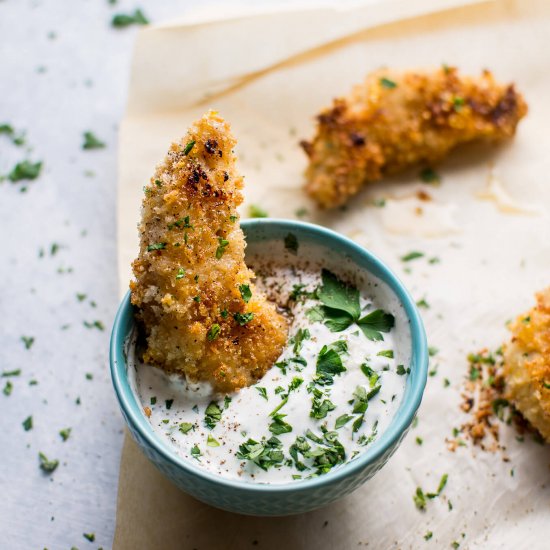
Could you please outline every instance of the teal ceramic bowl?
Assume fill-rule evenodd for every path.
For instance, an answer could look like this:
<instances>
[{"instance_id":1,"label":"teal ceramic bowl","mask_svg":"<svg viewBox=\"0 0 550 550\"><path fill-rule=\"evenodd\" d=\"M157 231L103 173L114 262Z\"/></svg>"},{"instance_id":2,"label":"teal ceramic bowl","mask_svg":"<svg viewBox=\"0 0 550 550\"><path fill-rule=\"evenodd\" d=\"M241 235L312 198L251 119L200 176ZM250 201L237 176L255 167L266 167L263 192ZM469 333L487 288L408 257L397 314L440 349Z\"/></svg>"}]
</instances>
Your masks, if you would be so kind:
<instances>
[{"instance_id":1,"label":"teal ceramic bowl","mask_svg":"<svg viewBox=\"0 0 550 550\"><path fill-rule=\"evenodd\" d=\"M262 245L274 241L282 242L289 233L296 236L299 246L298 254L310 247L322 250L331 263L353 264L356 269L380 279L401 304L409 323L412 345L410 371L401 405L387 430L358 457L346 464L316 478L271 485L223 478L207 471L194 463L178 456L154 433L128 381L125 353L125 343L134 328L134 316L128 293L122 301L115 319L111 337L110 360L113 385L124 417L131 433L143 452L162 473L185 492L210 505L237 513L262 516L280 516L306 512L326 505L350 493L367 481L386 464L408 431L421 401L427 378L428 356L426 337L422 322L414 302L400 281L377 257L347 238L321 226L288 220L258 219L241 222L248 244L247 250L270 248Z\"/></svg>"}]
</instances>

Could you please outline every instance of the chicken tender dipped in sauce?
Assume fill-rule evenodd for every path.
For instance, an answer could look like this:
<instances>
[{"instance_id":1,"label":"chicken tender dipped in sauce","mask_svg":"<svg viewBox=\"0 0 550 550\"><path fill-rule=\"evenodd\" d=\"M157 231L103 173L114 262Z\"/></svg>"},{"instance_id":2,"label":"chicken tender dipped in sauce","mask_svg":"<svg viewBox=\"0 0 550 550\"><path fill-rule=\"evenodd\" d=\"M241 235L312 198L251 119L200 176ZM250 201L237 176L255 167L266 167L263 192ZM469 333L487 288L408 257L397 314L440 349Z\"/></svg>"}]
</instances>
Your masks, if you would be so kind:
<instances>
[{"instance_id":1,"label":"chicken tender dipped in sauce","mask_svg":"<svg viewBox=\"0 0 550 550\"><path fill-rule=\"evenodd\" d=\"M512 339L504 348L504 372L507 396L514 405L522 414L540 433L545 440L550 443L550 287L536 295L537 305L525 314L518 317L511 325Z\"/></svg>"},{"instance_id":2,"label":"chicken tender dipped in sauce","mask_svg":"<svg viewBox=\"0 0 550 550\"><path fill-rule=\"evenodd\" d=\"M140 252L133 264L135 280L130 283L132 304L137 305L137 317L145 332L147 346L143 358L144 362L171 372L184 374L188 380L210 382L216 392L230 392L256 382L277 360L287 339L287 322L255 287L252 281L254 274L244 263L245 242L236 209L242 201L243 179L236 170L233 149L236 143L226 122L214 112L210 112L192 126L187 135L178 143L174 143L145 190L140 230Z\"/></svg>"},{"instance_id":3,"label":"chicken tender dipped in sauce","mask_svg":"<svg viewBox=\"0 0 550 550\"><path fill-rule=\"evenodd\" d=\"M513 137L519 120L527 113L527 105L512 84L502 85L497 83L489 71L485 71L477 78L460 76L455 68L444 67L434 72L410 72L400 73L384 70L370 74L364 83L354 87L349 97L335 99L332 106L324 110L318 117L317 133L311 142L303 141L302 145L309 159L306 175L306 191L323 209L341 206L367 184L421 163L431 164L440 160L458 145L477 140L501 141Z\"/></svg>"}]
</instances>

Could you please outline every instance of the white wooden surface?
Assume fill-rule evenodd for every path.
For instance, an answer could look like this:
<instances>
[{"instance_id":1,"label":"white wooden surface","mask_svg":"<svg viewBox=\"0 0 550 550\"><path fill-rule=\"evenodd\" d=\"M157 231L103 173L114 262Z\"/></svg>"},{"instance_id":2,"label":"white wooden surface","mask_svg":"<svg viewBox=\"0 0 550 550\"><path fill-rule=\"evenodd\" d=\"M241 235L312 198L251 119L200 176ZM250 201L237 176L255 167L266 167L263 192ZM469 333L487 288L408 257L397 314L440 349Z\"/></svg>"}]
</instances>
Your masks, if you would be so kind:
<instances>
[{"instance_id":1,"label":"white wooden surface","mask_svg":"<svg viewBox=\"0 0 550 550\"><path fill-rule=\"evenodd\" d=\"M0 121L26 131L27 147L16 147L0 134L0 174L7 174L15 163L25 158L45 162L41 176L33 182L0 183L1 284L0 305L1 324L0 371L21 369L21 376L10 378L14 389L9 397L0 392L0 549L110 548L114 531L116 494L123 423L111 386L108 370L108 338L117 303L115 220L117 125L124 111L129 65L136 27L118 30L109 25L114 13L129 13L139 6L153 23L206 7L221 16L233 5L221 0L194 2L186 0L141 1L118 0L114 6L106 0L0 0ZM90 129L108 145L104 150L82 151L82 133ZM39 469L38 452L61 462L54 474L48 476ZM260 4L271 7L294 4L291 0L265 0ZM102 321L106 330L84 327L84 322ZM31 414L34 428L26 433L21 424ZM20 336L36 338L30 350L26 350ZM58 431L71 427L70 439L63 443ZM95 542L86 541L82 533L95 533ZM58 243L59 250L52 256L51 244ZM244 3L258 8L260 2L248 0ZM76 293L86 294L84 301L77 300ZM9 378L0 378L2 388ZM301 4L322 4L311 0ZM35 378L39 384L28 385Z\"/></svg>"}]
</instances>

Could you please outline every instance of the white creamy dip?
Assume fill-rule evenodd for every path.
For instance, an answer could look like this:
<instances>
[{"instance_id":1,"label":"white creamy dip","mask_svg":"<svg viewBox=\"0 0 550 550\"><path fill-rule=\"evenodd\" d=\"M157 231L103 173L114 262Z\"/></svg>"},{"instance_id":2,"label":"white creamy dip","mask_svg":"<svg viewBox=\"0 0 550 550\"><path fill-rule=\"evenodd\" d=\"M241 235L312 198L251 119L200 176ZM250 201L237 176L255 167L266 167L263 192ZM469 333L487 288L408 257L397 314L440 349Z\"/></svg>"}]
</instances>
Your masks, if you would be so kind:
<instances>
[{"instance_id":1,"label":"white creamy dip","mask_svg":"<svg viewBox=\"0 0 550 550\"><path fill-rule=\"evenodd\" d=\"M367 332L370 336L381 340L369 339L356 322L339 332L331 331L322 315L322 303L312 293L322 285L321 269L290 267L256 268L256 286L287 311L289 316L289 340L277 363L258 383L227 396L213 395L208 384L188 384L183 378L143 364L136 358L135 337L128 344L128 371L131 384L143 406L153 430L177 454L212 472L228 478L268 483L283 483L322 474L353 459L372 444L389 425L401 402L410 362L410 329L401 306L384 285L373 278L358 283L361 318L376 310L382 310L394 317L395 325L386 332ZM298 288L298 299L289 299L289 295Z\"/></svg>"}]
</instances>

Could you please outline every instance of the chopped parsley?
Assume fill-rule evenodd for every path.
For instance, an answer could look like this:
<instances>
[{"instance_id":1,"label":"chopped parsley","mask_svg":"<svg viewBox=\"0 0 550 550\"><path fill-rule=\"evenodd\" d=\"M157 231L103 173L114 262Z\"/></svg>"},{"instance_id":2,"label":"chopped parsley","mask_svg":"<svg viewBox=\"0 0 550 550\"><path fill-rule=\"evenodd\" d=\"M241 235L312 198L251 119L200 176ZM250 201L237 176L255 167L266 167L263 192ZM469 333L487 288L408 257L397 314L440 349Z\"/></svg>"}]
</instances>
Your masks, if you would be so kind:
<instances>
[{"instance_id":1,"label":"chopped parsley","mask_svg":"<svg viewBox=\"0 0 550 550\"><path fill-rule=\"evenodd\" d=\"M10 181L14 183L23 180L33 180L37 178L40 174L42 168L43 162L38 162L34 163L25 159L23 162L17 163L10 173L7 176Z\"/></svg>"},{"instance_id":2,"label":"chopped parsley","mask_svg":"<svg viewBox=\"0 0 550 550\"><path fill-rule=\"evenodd\" d=\"M21 336L21 340L25 346L25 349L31 349L31 348L34 343L34 337L32 336Z\"/></svg>"},{"instance_id":3,"label":"chopped parsley","mask_svg":"<svg viewBox=\"0 0 550 550\"><path fill-rule=\"evenodd\" d=\"M454 109L456 112L460 112L462 108L465 104L465 102L464 98L457 96L456 95L453 99L453 105Z\"/></svg>"},{"instance_id":4,"label":"chopped parsley","mask_svg":"<svg viewBox=\"0 0 550 550\"><path fill-rule=\"evenodd\" d=\"M208 331L207 336L208 341L213 341L218 338L219 334L220 334L221 328L219 324L216 323L212 325Z\"/></svg>"},{"instance_id":5,"label":"chopped parsley","mask_svg":"<svg viewBox=\"0 0 550 550\"><path fill-rule=\"evenodd\" d=\"M101 331L104 331L105 327L103 323L99 320L96 320L92 322L86 321L84 321L83 324L87 329L95 328Z\"/></svg>"},{"instance_id":6,"label":"chopped parsley","mask_svg":"<svg viewBox=\"0 0 550 550\"><path fill-rule=\"evenodd\" d=\"M175 278L177 279L175 280L180 280L185 277L186 273L185 269L183 268L179 268L178 272Z\"/></svg>"},{"instance_id":7,"label":"chopped parsley","mask_svg":"<svg viewBox=\"0 0 550 550\"><path fill-rule=\"evenodd\" d=\"M420 179L425 183L432 184L439 184L441 180L439 174L431 168L427 167L422 170L419 174Z\"/></svg>"},{"instance_id":8,"label":"chopped parsley","mask_svg":"<svg viewBox=\"0 0 550 550\"><path fill-rule=\"evenodd\" d=\"M195 145L196 144L195 140L190 140L186 145L183 151L184 156L187 156L191 151Z\"/></svg>"},{"instance_id":9,"label":"chopped parsley","mask_svg":"<svg viewBox=\"0 0 550 550\"><path fill-rule=\"evenodd\" d=\"M3 389L3 391L4 395L9 396L12 394L13 386L12 382L9 380L7 380L5 385Z\"/></svg>"},{"instance_id":10,"label":"chopped parsley","mask_svg":"<svg viewBox=\"0 0 550 550\"><path fill-rule=\"evenodd\" d=\"M266 400L268 400L267 389L264 387L255 386L256 389L262 397Z\"/></svg>"},{"instance_id":11,"label":"chopped parsley","mask_svg":"<svg viewBox=\"0 0 550 550\"><path fill-rule=\"evenodd\" d=\"M312 386L311 390L313 394L312 405L310 412L310 417L317 419L322 419L326 417L328 413L336 408L336 407L326 396L320 389L313 387Z\"/></svg>"},{"instance_id":12,"label":"chopped parsley","mask_svg":"<svg viewBox=\"0 0 550 550\"><path fill-rule=\"evenodd\" d=\"M228 245L229 245L229 241L220 237L218 237L218 247L217 247L215 255L216 259L221 259L225 252Z\"/></svg>"},{"instance_id":13,"label":"chopped parsley","mask_svg":"<svg viewBox=\"0 0 550 550\"><path fill-rule=\"evenodd\" d=\"M387 89L393 89L397 87L397 86L396 82L385 77L381 77L379 81L381 86Z\"/></svg>"},{"instance_id":14,"label":"chopped parsley","mask_svg":"<svg viewBox=\"0 0 550 550\"><path fill-rule=\"evenodd\" d=\"M106 144L98 139L91 131L87 131L83 133L84 141L82 145L82 149L87 150L105 148Z\"/></svg>"},{"instance_id":15,"label":"chopped parsley","mask_svg":"<svg viewBox=\"0 0 550 550\"><path fill-rule=\"evenodd\" d=\"M59 464L59 461L55 459L54 460L50 460L46 457L44 453L39 452L38 456L39 456L40 467L44 472L49 473L53 473L57 468Z\"/></svg>"},{"instance_id":16,"label":"chopped parsley","mask_svg":"<svg viewBox=\"0 0 550 550\"><path fill-rule=\"evenodd\" d=\"M149 252L151 251L162 250L166 248L167 244L166 242L157 242L159 243L154 243L147 246L147 251Z\"/></svg>"},{"instance_id":17,"label":"chopped parsley","mask_svg":"<svg viewBox=\"0 0 550 550\"><path fill-rule=\"evenodd\" d=\"M170 410L173 404L174 400L175 399L167 399L169 400L165 400L165 406L167 410Z\"/></svg>"},{"instance_id":18,"label":"chopped parsley","mask_svg":"<svg viewBox=\"0 0 550 550\"><path fill-rule=\"evenodd\" d=\"M347 414L343 414L336 419L335 424L335 429L339 429L349 422L351 420L354 418L352 415Z\"/></svg>"},{"instance_id":19,"label":"chopped parsley","mask_svg":"<svg viewBox=\"0 0 550 550\"><path fill-rule=\"evenodd\" d=\"M238 313L238 312L233 315L233 317L235 320L240 326L244 326L250 322L254 318L254 314L253 312L243 313Z\"/></svg>"},{"instance_id":20,"label":"chopped parsley","mask_svg":"<svg viewBox=\"0 0 550 550\"><path fill-rule=\"evenodd\" d=\"M426 541L431 539L433 537L433 533L432 531L428 531L424 536L424 538Z\"/></svg>"},{"instance_id":21,"label":"chopped parsley","mask_svg":"<svg viewBox=\"0 0 550 550\"><path fill-rule=\"evenodd\" d=\"M269 426L269 431L275 435L280 435L284 433L292 432L292 426L283 420L286 415L282 414L276 414L272 416L272 422Z\"/></svg>"},{"instance_id":22,"label":"chopped parsley","mask_svg":"<svg viewBox=\"0 0 550 550\"><path fill-rule=\"evenodd\" d=\"M379 380L379 376L367 363L363 363L360 367L362 372L369 379L369 383L370 387L371 388L375 387L378 380Z\"/></svg>"},{"instance_id":23,"label":"chopped parsley","mask_svg":"<svg viewBox=\"0 0 550 550\"><path fill-rule=\"evenodd\" d=\"M178 429L180 433L185 434L186 434L193 429L194 429L194 424L192 423L187 422L183 422L179 424Z\"/></svg>"},{"instance_id":24,"label":"chopped parsley","mask_svg":"<svg viewBox=\"0 0 550 550\"><path fill-rule=\"evenodd\" d=\"M179 219L174 222L168 224L167 226L168 230L172 230L174 227L186 229L194 229L194 226L190 224L190 216L186 216L184 217Z\"/></svg>"},{"instance_id":25,"label":"chopped parsley","mask_svg":"<svg viewBox=\"0 0 550 550\"><path fill-rule=\"evenodd\" d=\"M236 457L243 460L249 460L253 462L265 471L274 466L279 465L284 461L284 454L282 450L283 445L277 437L273 436L269 439L262 438L261 443L249 438L245 443L240 445Z\"/></svg>"},{"instance_id":26,"label":"chopped parsley","mask_svg":"<svg viewBox=\"0 0 550 550\"><path fill-rule=\"evenodd\" d=\"M417 307L426 308L424 309L429 309L430 307L429 303L427 302L425 298L422 298L422 299L416 302Z\"/></svg>"},{"instance_id":27,"label":"chopped parsley","mask_svg":"<svg viewBox=\"0 0 550 550\"><path fill-rule=\"evenodd\" d=\"M398 375L404 375L410 373L410 368L405 368L404 365L398 365L396 371Z\"/></svg>"},{"instance_id":28,"label":"chopped parsley","mask_svg":"<svg viewBox=\"0 0 550 550\"><path fill-rule=\"evenodd\" d=\"M400 258L402 262L407 262L420 258L424 256L424 252L415 251L411 251L405 255Z\"/></svg>"},{"instance_id":29,"label":"chopped parsley","mask_svg":"<svg viewBox=\"0 0 550 550\"><path fill-rule=\"evenodd\" d=\"M14 369L16 370L7 371L3 371L1 377L10 377L19 376L21 373L21 369Z\"/></svg>"},{"instance_id":30,"label":"chopped parsley","mask_svg":"<svg viewBox=\"0 0 550 550\"><path fill-rule=\"evenodd\" d=\"M220 443L209 433L207 437L207 446L214 447L219 447L220 445Z\"/></svg>"},{"instance_id":31,"label":"chopped parsley","mask_svg":"<svg viewBox=\"0 0 550 550\"><path fill-rule=\"evenodd\" d=\"M212 430L221 419L222 414L222 410L216 402L212 401L208 406L205 411L205 415L204 422L205 426L209 429Z\"/></svg>"},{"instance_id":32,"label":"chopped parsley","mask_svg":"<svg viewBox=\"0 0 550 550\"><path fill-rule=\"evenodd\" d=\"M93 533L83 533L83 537L89 541L92 542L96 541L95 540L95 534Z\"/></svg>"},{"instance_id":33,"label":"chopped parsley","mask_svg":"<svg viewBox=\"0 0 550 550\"><path fill-rule=\"evenodd\" d=\"M286 249L293 254L297 254L299 246L299 243L297 238L294 234L290 233L289 233L285 236L284 241L285 250Z\"/></svg>"},{"instance_id":34,"label":"chopped parsley","mask_svg":"<svg viewBox=\"0 0 550 550\"><path fill-rule=\"evenodd\" d=\"M248 284L242 284L238 287L242 298L245 303L249 302L252 296L252 293Z\"/></svg>"},{"instance_id":35,"label":"chopped parsley","mask_svg":"<svg viewBox=\"0 0 550 550\"><path fill-rule=\"evenodd\" d=\"M32 429L33 427L33 420L32 416L33 415L29 416L22 422L22 425L25 431L28 431Z\"/></svg>"},{"instance_id":36,"label":"chopped parsley","mask_svg":"<svg viewBox=\"0 0 550 550\"><path fill-rule=\"evenodd\" d=\"M259 206L253 204L249 206L249 217L254 218L265 218L269 217L269 214Z\"/></svg>"},{"instance_id":37,"label":"chopped parsley","mask_svg":"<svg viewBox=\"0 0 550 550\"><path fill-rule=\"evenodd\" d=\"M393 350L383 350L379 352L378 351L377 356L380 356L390 358L394 358L394 354Z\"/></svg>"},{"instance_id":38,"label":"chopped parsley","mask_svg":"<svg viewBox=\"0 0 550 550\"><path fill-rule=\"evenodd\" d=\"M0 124L0 134L3 134L10 138L13 144L17 146L24 145L25 142L24 133L16 133L15 129L9 124L5 123Z\"/></svg>"},{"instance_id":39,"label":"chopped parsley","mask_svg":"<svg viewBox=\"0 0 550 550\"><path fill-rule=\"evenodd\" d=\"M339 352L334 348L334 344L329 345L331 346L324 345L317 358L316 367L317 382L323 385L332 385L334 381L334 377L347 370L344 366Z\"/></svg>"},{"instance_id":40,"label":"chopped parsley","mask_svg":"<svg viewBox=\"0 0 550 550\"><path fill-rule=\"evenodd\" d=\"M311 338L310 331L306 328L300 328L292 339L293 343L293 351L295 355L299 354L303 346L303 342Z\"/></svg>"},{"instance_id":41,"label":"chopped parsley","mask_svg":"<svg viewBox=\"0 0 550 550\"><path fill-rule=\"evenodd\" d=\"M136 9L133 14L118 14L114 15L111 21L111 25L116 28L125 28L131 25L137 24L138 25L145 25L150 24L148 20L140 9Z\"/></svg>"},{"instance_id":42,"label":"chopped parsley","mask_svg":"<svg viewBox=\"0 0 550 550\"><path fill-rule=\"evenodd\" d=\"M63 442L67 441L70 436L72 429L70 428L66 428L59 431L59 434L62 439Z\"/></svg>"},{"instance_id":43,"label":"chopped parsley","mask_svg":"<svg viewBox=\"0 0 550 550\"><path fill-rule=\"evenodd\" d=\"M199 461L200 461L200 458L199 458L202 454L198 446L196 444L191 450L191 456Z\"/></svg>"}]
</instances>

